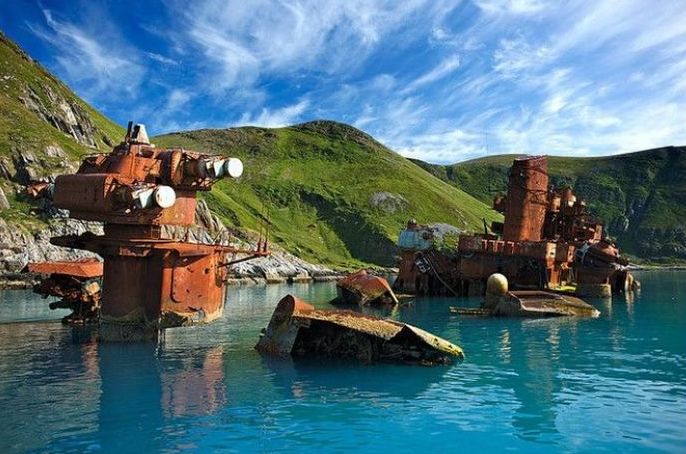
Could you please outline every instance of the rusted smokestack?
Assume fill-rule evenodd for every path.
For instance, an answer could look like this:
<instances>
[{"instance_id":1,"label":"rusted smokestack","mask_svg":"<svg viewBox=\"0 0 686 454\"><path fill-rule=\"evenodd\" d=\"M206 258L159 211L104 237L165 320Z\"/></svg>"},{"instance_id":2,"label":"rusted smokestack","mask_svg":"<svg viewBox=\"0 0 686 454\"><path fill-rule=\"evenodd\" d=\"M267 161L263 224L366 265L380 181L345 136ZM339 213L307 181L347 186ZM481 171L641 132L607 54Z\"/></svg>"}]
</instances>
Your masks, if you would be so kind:
<instances>
[{"instance_id":1,"label":"rusted smokestack","mask_svg":"<svg viewBox=\"0 0 686 454\"><path fill-rule=\"evenodd\" d=\"M503 236L504 241L540 241L542 237L543 227L545 219L547 200L548 177L547 170L547 160L545 156L534 156L515 159L510 171L508 192L505 210L505 218Z\"/></svg>"}]
</instances>

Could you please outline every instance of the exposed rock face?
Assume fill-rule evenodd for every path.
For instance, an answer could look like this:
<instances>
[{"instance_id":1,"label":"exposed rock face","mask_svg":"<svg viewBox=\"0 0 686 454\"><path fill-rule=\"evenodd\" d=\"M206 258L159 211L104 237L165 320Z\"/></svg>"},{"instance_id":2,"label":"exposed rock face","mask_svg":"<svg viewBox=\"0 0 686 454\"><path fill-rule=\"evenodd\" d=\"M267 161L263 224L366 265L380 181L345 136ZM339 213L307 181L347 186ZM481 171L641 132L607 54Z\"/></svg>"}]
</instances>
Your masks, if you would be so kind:
<instances>
[{"instance_id":1,"label":"exposed rock face","mask_svg":"<svg viewBox=\"0 0 686 454\"><path fill-rule=\"evenodd\" d=\"M296 128L309 131L312 131L326 135L330 137L339 137L345 140L350 140L364 146L372 145L384 147L371 136L357 129L346 124L333 121L323 120L316 120L293 126Z\"/></svg>"},{"instance_id":2,"label":"exposed rock face","mask_svg":"<svg viewBox=\"0 0 686 454\"><path fill-rule=\"evenodd\" d=\"M309 263L279 248L272 245L272 256L259 258L236 264L230 268L230 274L236 277L246 277L271 279L276 280L285 278L314 277L332 275L333 271L325 267ZM255 242L237 232L229 230L211 211L204 200L198 200L196 212L196 225L191 227L184 227L166 226L163 230L163 237L168 238L180 239L196 243L214 243L229 244L246 249L255 249ZM241 257L236 257L229 260Z\"/></svg>"},{"instance_id":3,"label":"exposed rock face","mask_svg":"<svg viewBox=\"0 0 686 454\"><path fill-rule=\"evenodd\" d=\"M370 198L371 205L386 212L391 213L398 211L405 211L408 205L407 201L402 195L386 192L375 192Z\"/></svg>"},{"instance_id":4,"label":"exposed rock face","mask_svg":"<svg viewBox=\"0 0 686 454\"><path fill-rule=\"evenodd\" d=\"M231 233L210 210L204 200L198 200L195 216L196 220L195 225L187 226L163 225L162 230L161 237L167 239L171 239L189 242L199 244L209 244L218 243L226 245L230 243L233 239Z\"/></svg>"},{"instance_id":5,"label":"exposed rock face","mask_svg":"<svg viewBox=\"0 0 686 454\"><path fill-rule=\"evenodd\" d=\"M4 210L10 208L10 205L8 200L4 192L0 186L0 210Z\"/></svg>"},{"instance_id":6,"label":"exposed rock face","mask_svg":"<svg viewBox=\"0 0 686 454\"><path fill-rule=\"evenodd\" d=\"M30 233L13 223L9 224L4 220L0 218L0 272L18 273L29 262L56 260L74 260L87 257L98 257L94 254L89 252L53 246L49 241L52 236L56 236L72 234L79 234L89 231L99 234L103 233L101 224L68 219L56 219L50 222L49 227L35 234Z\"/></svg>"},{"instance_id":7,"label":"exposed rock face","mask_svg":"<svg viewBox=\"0 0 686 454\"><path fill-rule=\"evenodd\" d=\"M237 277L253 277L270 279L279 278L291 278L312 277L329 276L335 274L332 270L323 266L309 263L289 253L278 248L271 247L272 251L272 255L268 257L259 258L232 266L230 270L233 275Z\"/></svg>"},{"instance_id":8,"label":"exposed rock face","mask_svg":"<svg viewBox=\"0 0 686 454\"><path fill-rule=\"evenodd\" d=\"M89 147L97 148L95 137L97 130L82 107L78 104L67 100L55 92L48 86L43 86L39 89L29 86L24 89L24 95L19 98L26 107L35 113L44 121L72 137L78 142Z\"/></svg>"},{"instance_id":9,"label":"exposed rock face","mask_svg":"<svg viewBox=\"0 0 686 454\"><path fill-rule=\"evenodd\" d=\"M669 258L672 257L682 259L686 259L686 228L665 229L647 228L637 229L636 238L637 253L644 257L652 257L656 258L665 257Z\"/></svg>"},{"instance_id":10,"label":"exposed rock face","mask_svg":"<svg viewBox=\"0 0 686 454\"><path fill-rule=\"evenodd\" d=\"M450 235L457 236L465 232L464 230L457 227L453 225L445 223L433 223L429 225L429 226L433 232L436 237L442 238L446 236L446 235Z\"/></svg>"},{"instance_id":11,"label":"exposed rock face","mask_svg":"<svg viewBox=\"0 0 686 454\"><path fill-rule=\"evenodd\" d=\"M43 181L50 182L54 181L55 177L62 174L72 173L76 171L78 167L75 163L67 159L66 153L57 145L48 145L42 153L36 153L30 150L15 149L12 163L5 159L0 159L0 175L8 179L16 182L22 185L26 185L32 182Z\"/></svg>"}]
</instances>

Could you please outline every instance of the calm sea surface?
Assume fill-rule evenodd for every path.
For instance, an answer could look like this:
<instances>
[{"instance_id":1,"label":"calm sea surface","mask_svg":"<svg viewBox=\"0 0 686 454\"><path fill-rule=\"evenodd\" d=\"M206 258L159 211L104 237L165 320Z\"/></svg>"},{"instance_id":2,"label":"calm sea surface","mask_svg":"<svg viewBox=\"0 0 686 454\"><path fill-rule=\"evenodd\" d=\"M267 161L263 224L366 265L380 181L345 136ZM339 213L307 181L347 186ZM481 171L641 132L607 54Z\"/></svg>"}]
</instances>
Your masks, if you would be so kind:
<instances>
[{"instance_id":1,"label":"calm sea surface","mask_svg":"<svg viewBox=\"0 0 686 454\"><path fill-rule=\"evenodd\" d=\"M458 300L444 298L422 299L387 315L416 325L455 342L465 350L466 360L461 364L434 368L265 359L252 349L280 297L290 292L325 308L336 290L329 284L231 288L223 318L211 326L170 329L160 345L100 345L56 321L63 313L48 311L46 302L25 291L0 291L0 453L35 451L52 452L300 451L407 452L555 451L632 452L686 452L686 272L638 272L644 290L634 300L616 296L612 301L592 301L601 312L600 319L556 319L534 320L451 317L447 308Z\"/></svg>"}]
</instances>

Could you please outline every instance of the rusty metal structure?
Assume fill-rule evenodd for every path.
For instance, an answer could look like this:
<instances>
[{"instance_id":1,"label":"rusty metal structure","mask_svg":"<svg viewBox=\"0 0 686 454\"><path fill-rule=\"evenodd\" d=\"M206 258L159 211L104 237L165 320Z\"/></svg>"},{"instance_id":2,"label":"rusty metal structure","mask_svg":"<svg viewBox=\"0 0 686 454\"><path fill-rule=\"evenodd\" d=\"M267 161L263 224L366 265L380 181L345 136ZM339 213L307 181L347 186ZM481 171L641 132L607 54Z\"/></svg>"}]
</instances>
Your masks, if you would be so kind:
<instances>
[{"instance_id":1,"label":"rusty metal structure","mask_svg":"<svg viewBox=\"0 0 686 454\"><path fill-rule=\"evenodd\" d=\"M413 220L401 235L401 239L414 237L427 240L429 245L417 247L422 241L401 244L401 260L398 277L394 284L394 290L402 293L469 295L484 295L487 277L494 273L502 273L515 289L557 289L574 286L580 296L609 296L612 291L628 290L636 285L627 270L628 262L621 256L616 246L604 238L603 224L588 213L586 203L575 195L571 188L558 189L549 187L546 156L516 158L510 170L507 194L494 197L493 208L504 215L504 222L494 222L488 232L460 236L457 248L449 250L437 250L431 241L431 234Z\"/></svg>"},{"instance_id":2,"label":"rusty metal structure","mask_svg":"<svg viewBox=\"0 0 686 454\"><path fill-rule=\"evenodd\" d=\"M50 309L71 309L71 313L62 319L63 324L80 325L97 323L100 309L103 268L103 263L94 259L88 259L74 262L64 261L28 263L24 271L40 275L40 281L33 287L33 291L44 298L53 297L61 298L59 301L50 303Z\"/></svg>"},{"instance_id":3,"label":"rusty metal structure","mask_svg":"<svg viewBox=\"0 0 686 454\"><path fill-rule=\"evenodd\" d=\"M448 364L456 360L461 361L464 357L463 351L457 346L445 340L413 326L395 321L343 310L317 310L311 305L291 295L287 295L280 300L267 327L263 331L255 348L262 353L279 356L336 358L341 359L356 360L363 363L386 362L426 365Z\"/></svg>"},{"instance_id":4,"label":"rusty metal structure","mask_svg":"<svg viewBox=\"0 0 686 454\"><path fill-rule=\"evenodd\" d=\"M395 305L399 303L397 298L387 280L381 277L370 274L364 270L360 270L336 281L336 285L338 297L330 303L334 304L358 306L373 305Z\"/></svg>"},{"instance_id":5,"label":"rusty metal structure","mask_svg":"<svg viewBox=\"0 0 686 454\"><path fill-rule=\"evenodd\" d=\"M576 297L564 294L553 293L539 290L509 291L507 279L502 275L497 273L488 277L485 299L480 308L450 307L450 312L461 315L507 317L529 317L534 318L568 316L587 317L596 318L601 314L596 308Z\"/></svg>"},{"instance_id":6,"label":"rusty metal structure","mask_svg":"<svg viewBox=\"0 0 686 454\"><path fill-rule=\"evenodd\" d=\"M258 244L257 250L242 250L222 244L197 244L165 237L162 233L164 226L192 226L195 222L196 195L198 191L209 191L218 180L225 177L239 178L243 171L243 163L235 158L210 155L177 148L157 148L149 142L144 126L129 124L125 139L108 154L99 154L86 157L75 174L58 176L51 191L55 207L69 210L70 218L104 222L104 235L98 236L91 233L51 238L52 244L95 252L104 258L99 336L104 341L132 341L156 338L161 329L211 321L222 314L225 292L224 281L226 266L224 259L227 254L245 253L249 255L244 260L269 254L266 240Z\"/></svg>"},{"instance_id":7,"label":"rusty metal structure","mask_svg":"<svg viewBox=\"0 0 686 454\"><path fill-rule=\"evenodd\" d=\"M494 203L495 209L505 214L505 221L502 233L503 240L510 242L520 242L527 241L536 242L541 240L543 236L543 226L548 203L548 184L547 159L543 156L515 160L511 169L507 197L498 197Z\"/></svg>"}]
</instances>

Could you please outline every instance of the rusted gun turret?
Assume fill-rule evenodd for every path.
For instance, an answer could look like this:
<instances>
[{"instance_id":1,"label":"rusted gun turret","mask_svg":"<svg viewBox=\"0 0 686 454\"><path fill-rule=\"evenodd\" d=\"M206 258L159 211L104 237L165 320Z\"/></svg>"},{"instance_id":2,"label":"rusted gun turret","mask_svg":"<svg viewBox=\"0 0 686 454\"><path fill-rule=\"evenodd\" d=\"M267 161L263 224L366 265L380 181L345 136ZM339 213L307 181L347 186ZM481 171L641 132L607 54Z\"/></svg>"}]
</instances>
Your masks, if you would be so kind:
<instances>
[{"instance_id":1,"label":"rusted gun turret","mask_svg":"<svg viewBox=\"0 0 686 454\"><path fill-rule=\"evenodd\" d=\"M266 240L256 251L241 250L220 244L195 244L164 236L163 225L190 226L195 223L196 191L209 191L219 179L227 177L239 178L244 170L240 159L205 154L179 149L162 149L150 144L143 125L133 126L130 122L126 138L109 153L86 157L76 174L58 176L53 190L55 207L69 210L71 218L104 222L104 235L86 234L52 238L52 242L57 245L92 251L104 257L104 268L100 317L100 336L101 340L122 341L155 338L160 329L210 321L221 315L223 308L225 267L222 258L228 253L247 253L252 257L268 255Z\"/></svg>"}]
</instances>

